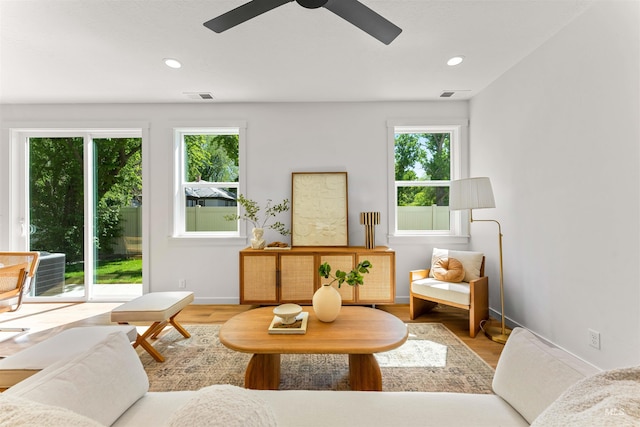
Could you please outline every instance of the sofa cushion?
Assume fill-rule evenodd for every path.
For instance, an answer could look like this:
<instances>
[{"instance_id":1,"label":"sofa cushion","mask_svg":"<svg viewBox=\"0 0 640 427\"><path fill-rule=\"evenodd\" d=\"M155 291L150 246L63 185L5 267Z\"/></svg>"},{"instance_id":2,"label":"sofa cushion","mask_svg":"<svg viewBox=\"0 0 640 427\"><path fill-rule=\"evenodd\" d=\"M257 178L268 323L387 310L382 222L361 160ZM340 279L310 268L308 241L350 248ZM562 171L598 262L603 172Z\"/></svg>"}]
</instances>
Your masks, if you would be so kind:
<instances>
[{"instance_id":1,"label":"sofa cushion","mask_svg":"<svg viewBox=\"0 0 640 427\"><path fill-rule=\"evenodd\" d=\"M148 379L138 356L124 332L114 332L86 351L71 359L56 363L10 388L4 394L11 396L21 397L44 404L63 407L90 418L104 425L111 425L122 413L148 391Z\"/></svg>"},{"instance_id":2,"label":"sofa cushion","mask_svg":"<svg viewBox=\"0 0 640 427\"><path fill-rule=\"evenodd\" d=\"M31 426L66 427L101 427L102 425L91 419L76 413L68 409L39 403L27 399L6 395L3 393L0 397L0 427Z\"/></svg>"},{"instance_id":3,"label":"sofa cushion","mask_svg":"<svg viewBox=\"0 0 640 427\"><path fill-rule=\"evenodd\" d=\"M85 351L102 340L111 333L119 331L126 333L130 341L135 341L137 337L136 327L131 325L101 325L99 326L87 326L67 329L54 336L0 360L0 388L8 388L49 366L59 361L66 360L76 356Z\"/></svg>"},{"instance_id":4,"label":"sofa cushion","mask_svg":"<svg viewBox=\"0 0 640 427\"><path fill-rule=\"evenodd\" d=\"M542 427L558 426L556 427L593 425L604 426L640 426L640 367L632 367L612 370L599 373L581 380L570 387L539 416L535 420L531 426Z\"/></svg>"},{"instance_id":5,"label":"sofa cushion","mask_svg":"<svg viewBox=\"0 0 640 427\"><path fill-rule=\"evenodd\" d=\"M438 259L433 267L433 273L435 278L442 281L457 283L462 281L464 279L465 273L462 263L456 259L451 257L449 258L442 258Z\"/></svg>"},{"instance_id":6,"label":"sofa cushion","mask_svg":"<svg viewBox=\"0 0 640 427\"><path fill-rule=\"evenodd\" d=\"M530 332L522 328L515 328L511 334L500 357L493 380L493 390L514 408L530 423L568 388L578 381L600 370L558 348L552 347L543 342Z\"/></svg>"},{"instance_id":7,"label":"sofa cushion","mask_svg":"<svg viewBox=\"0 0 640 427\"><path fill-rule=\"evenodd\" d=\"M265 427L276 426L275 416L270 406L257 396L242 388L231 385L213 385L199 390L188 402L174 412L167 424L172 427L205 425L210 426L233 427Z\"/></svg>"},{"instance_id":8,"label":"sofa cushion","mask_svg":"<svg viewBox=\"0 0 640 427\"><path fill-rule=\"evenodd\" d=\"M426 278L417 280L411 283L411 291L416 294L422 295L428 297L468 306L470 305L470 285L465 282L456 283L440 281L440 280L433 278Z\"/></svg>"},{"instance_id":9,"label":"sofa cushion","mask_svg":"<svg viewBox=\"0 0 640 427\"><path fill-rule=\"evenodd\" d=\"M433 269L438 259L443 258L454 258L458 260L462 263L465 273L463 281L468 283L472 280L477 280L480 276L480 271L484 254L482 252L462 251L434 248L432 253L430 277L435 277L433 274Z\"/></svg>"}]
</instances>

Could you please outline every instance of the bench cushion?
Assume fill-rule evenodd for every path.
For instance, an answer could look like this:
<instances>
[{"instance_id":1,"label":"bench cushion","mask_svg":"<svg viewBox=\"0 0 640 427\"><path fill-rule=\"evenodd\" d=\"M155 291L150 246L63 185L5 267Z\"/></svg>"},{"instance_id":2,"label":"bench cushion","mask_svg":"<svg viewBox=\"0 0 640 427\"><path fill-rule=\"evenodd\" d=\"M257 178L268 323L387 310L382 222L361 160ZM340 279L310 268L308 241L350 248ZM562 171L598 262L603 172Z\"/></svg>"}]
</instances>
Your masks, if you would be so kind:
<instances>
[{"instance_id":1,"label":"bench cushion","mask_svg":"<svg viewBox=\"0 0 640 427\"><path fill-rule=\"evenodd\" d=\"M441 281L434 278L427 278L417 280L411 283L411 291L416 294L464 305L470 306L470 288L469 284L464 282L456 283Z\"/></svg>"},{"instance_id":2,"label":"bench cushion","mask_svg":"<svg viewBox=\"0 0 640 427\"><path fill-rule=\"evenodd\" d=\"M134 342L138 336L135 326L129 325L106 325L104 326L96 326L80 327L68 329L46 340L33 345L19 352L0 360L0 388L8 388L49 366L59 361L70 359L87 350L101 341L110 334L120 331L126 334L130 342Z\"/></svg>"},{"instance_id":3,"label":"bench cushion","mask_svg":"<svg viewBox=\"0 0 640 427\"><path fill-rule=\"evenodd\" d=\"M146 294L127 302L111 311L111 322L160 322L165 321L180 311L194 300L193 292L185 291L178 291L176 292L155 292Z\"/></svg>"}]
</instances>

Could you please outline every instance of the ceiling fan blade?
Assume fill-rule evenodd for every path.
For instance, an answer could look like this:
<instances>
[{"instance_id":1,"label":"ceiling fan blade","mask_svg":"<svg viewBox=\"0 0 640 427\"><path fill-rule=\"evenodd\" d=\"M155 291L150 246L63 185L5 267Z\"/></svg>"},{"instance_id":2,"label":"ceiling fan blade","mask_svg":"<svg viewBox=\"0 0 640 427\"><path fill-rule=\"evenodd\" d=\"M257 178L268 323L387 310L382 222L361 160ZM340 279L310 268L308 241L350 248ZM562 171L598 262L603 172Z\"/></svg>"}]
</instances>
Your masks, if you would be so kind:
<instances>
[{"instance_id":1,"label":"ceiling fan blade","mask_svg":"<svg viewBox=\"0 0 640 427\"><path fill-rule=\"evenodd\" d=\"M339 16L376 38L388 46L403 30L357 0L328 0L324 7Z\"/></svg>"},{"instance_id":2,"label":"ceiling fan blade","mask_svg":"<svg viewBox=\"0 0 640 427\"><path fill-rule=\"evenodd\" d=\"M253 0L234 9L208 21L204 23L204 26L217 33L220 33L271 10L288 3L294 0Z\"/></svg>"}]
</instances>

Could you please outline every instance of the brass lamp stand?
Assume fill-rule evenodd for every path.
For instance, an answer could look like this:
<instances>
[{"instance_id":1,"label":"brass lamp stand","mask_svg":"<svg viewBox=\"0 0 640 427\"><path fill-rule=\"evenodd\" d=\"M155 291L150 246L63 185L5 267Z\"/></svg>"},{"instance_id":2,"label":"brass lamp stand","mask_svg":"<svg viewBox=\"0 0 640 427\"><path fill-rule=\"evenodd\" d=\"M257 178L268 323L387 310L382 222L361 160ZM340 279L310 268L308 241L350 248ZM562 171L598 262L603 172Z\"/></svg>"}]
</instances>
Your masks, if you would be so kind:
<instances>
[{"instance_id":1,"label":"brass lamp stand","mask_svg":"<svg viewBox=\"0 0 640 427\"><path fill-rule=\"evenodd\" d=\"M485 177L451 180L450 189L450 197L449 204L450 210L464 210L468 209L470 212L470 223L477 222L493 222L498 225L499 245L500 279L501 324L500 327L490 325L481 327L487 337L498 343L505 344L511 332L505 325L504 295L502 235L500 222L493 220L473 220L473 209L490 208L495 208L495 203L491 185L489 178Z\"/></svg>"},{"instance_id":2,"label":"brass lamp stand","mask_svg":"<svg viewBox=\"0 0 640 427\"><path fill-rule=\"evenodd\" d=\"M501 316L501 327L490 325L482 328L486 336L493 341L503 344L505 344L512 330L505 326L504 303L503 265L503 259L502 240L503 236L501 230L501 224L496 220L474 220L477 222L492 222L496 223L498 227L499 241L500 290ZM470 223L474 222L472 209L470 209Z\"/></svg>"}]
</instances>

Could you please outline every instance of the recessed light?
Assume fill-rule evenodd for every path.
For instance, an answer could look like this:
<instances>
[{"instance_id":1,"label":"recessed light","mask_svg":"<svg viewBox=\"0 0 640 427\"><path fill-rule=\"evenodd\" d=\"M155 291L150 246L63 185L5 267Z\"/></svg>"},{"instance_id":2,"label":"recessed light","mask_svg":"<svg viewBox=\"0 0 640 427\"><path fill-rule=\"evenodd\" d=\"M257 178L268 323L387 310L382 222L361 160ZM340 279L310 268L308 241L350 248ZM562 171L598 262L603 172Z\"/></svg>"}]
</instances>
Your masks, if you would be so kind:
<instances>
[{"instance_id":1,"label":"recessed light","mask_svg":"<svg viewBox=\"0 0 640 427\"><path fill-rule=\"evenodd\" d=\"M447 61L447 65L451 66L455 66L461 64L464 60L464 56L454 56Z\"/></svg>"},{"instance_id":2,"label":"recessed light","mask_svg":"<svg viewBox=\"0 0 640 427\"><path fill-rule=\"evenodd\" d=\"M181 68L182 64L177 60L172 58L166 58L165 57L164 62L168 67L176 69Z\"/></svg>"}]
</instances>

